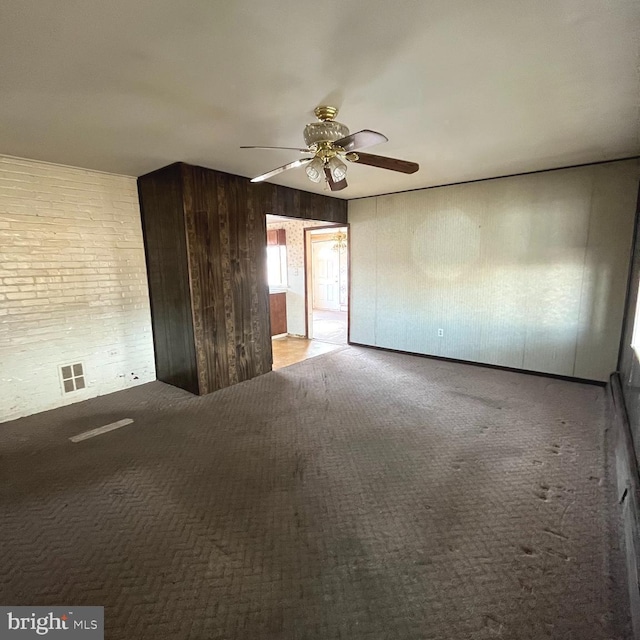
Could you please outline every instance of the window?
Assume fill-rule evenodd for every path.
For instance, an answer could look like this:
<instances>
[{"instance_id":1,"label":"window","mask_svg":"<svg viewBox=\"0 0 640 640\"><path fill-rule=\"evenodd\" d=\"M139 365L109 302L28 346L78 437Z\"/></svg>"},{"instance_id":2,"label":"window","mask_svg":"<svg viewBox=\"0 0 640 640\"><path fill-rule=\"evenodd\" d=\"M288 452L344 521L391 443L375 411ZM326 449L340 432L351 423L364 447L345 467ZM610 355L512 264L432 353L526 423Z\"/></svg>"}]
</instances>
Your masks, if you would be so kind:
<instances>
[{"instance_id":1,"label":"window","mask_svg":"<svg viewBox=\"0 0 640 640\"><path fill-rule=\"evenodd\" d=\"M632 335L631 346L634 350L636 354L640 357L640 290L637 297L636 305Z\"/></svg>"},{"instance_id":2,"label":"window","mask_svg":"<svg viewBox=\"0 0 640 640\"><path fill-rule=\"evenodd\" d=\"M278 229L267 229L267 256L268 282L270 287L287 287L287 262L286 239L286 232L283 227Z\"/></svg>"},{"instance_id":3,"label":"window","mask_svg":"<svg viewBox=\"0 0 640 640\"><path fill-rule=\"evenodd\" d=\"M285 245L268 245L267 251L268 283L270 287L287 287L287 254Z\"/></svg>"}]
</instances>

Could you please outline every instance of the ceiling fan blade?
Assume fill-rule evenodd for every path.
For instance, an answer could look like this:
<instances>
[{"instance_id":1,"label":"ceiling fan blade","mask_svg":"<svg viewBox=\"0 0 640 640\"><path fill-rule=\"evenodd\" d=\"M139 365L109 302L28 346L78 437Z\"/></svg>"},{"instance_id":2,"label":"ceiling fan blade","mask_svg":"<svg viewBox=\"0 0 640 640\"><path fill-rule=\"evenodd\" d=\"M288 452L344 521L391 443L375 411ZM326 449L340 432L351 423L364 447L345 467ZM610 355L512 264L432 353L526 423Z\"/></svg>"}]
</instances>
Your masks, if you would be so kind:
<instances>
[{"instance_id":1,"label":"ceiling fan blade","mask_svg":"<svg viewBox=\"0 0 640 640\"><path fill-rule=\"evenodd\" d=\"M324 169L325 175L331 191L338 191L343 189L347 187L346 179L343 179L338 182L334 181L333 177L329 168L325 167Z\"/></svg>"},{"instance_id":2,"label":"ceiling fan blade","mask_svg":"<svg viewBox=\"0 0 640 640\"><path fill-rule=\"evenodd\" d=\"M299 148L281 147L259 146L240 146L241 149L255 149L278 150L288 150L304 152L309 152L309 150L305 148Z\"/></svg>"},{"instance_id":3,"label":"ceiling fan blade","mask_svg":"<svg viewBox=\"0 0 640 640\"><path fill-rule=\"evenodd\" d=\"M287 170L299 167L309 163L314 158L304 158L289 163L268 172L260 175L252 179L251 178L251 182L258 182L263 181L278 174Z\"/></svg>"},{"instance_id":4,"label":"ceiling fan blade","mask_svg":"<svg viewBox=\"0 0 640 640\"><path fill-rule=\"evenodd\" d=\"M352 161L357 163L409 174L413 174L419 170L419 165L413 162L396 159L388 157L357 152L358 159Z\"/></svg>"},{"instance_id":5,"label":"ceiling fan blade","mask_svg":"<svg viewBox=\"0 0 640 640\"><path fill-rule=\"evenodd\" d=\"M348 152L355 151L373 146L382 143L387 142L388 138L382 134L374 131L365 129L338 140L334 141L333 145L341 147Z\"/></svg>"}]
</instances>

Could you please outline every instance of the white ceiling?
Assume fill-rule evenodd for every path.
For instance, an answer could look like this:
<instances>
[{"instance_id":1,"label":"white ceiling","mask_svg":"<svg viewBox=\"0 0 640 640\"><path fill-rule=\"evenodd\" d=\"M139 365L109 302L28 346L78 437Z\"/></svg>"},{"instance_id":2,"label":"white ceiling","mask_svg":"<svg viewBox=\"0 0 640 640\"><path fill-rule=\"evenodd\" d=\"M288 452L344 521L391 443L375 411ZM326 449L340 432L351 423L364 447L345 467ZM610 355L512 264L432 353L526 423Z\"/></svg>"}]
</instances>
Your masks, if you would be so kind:
<instances>
[{"instance_id":1,"label":"white ceiling","mask_svg":"<svg viewBox=\"0 0 640 640\"><path fill-rule=\"evenodd\" d=\"M240 150L239 145L302 145L302 130L317 103L330 103L341 107L339 119L353 131L369 127L387 135L390 142L367 151L419 162L422 170L410 176L363 166L349 165L349 187L336 195L349 198L629 156L640 153L639 79L640 1L631 0L327 0L313 3L301 0L2 0L0 7L0 153L137 176L179 160L251 177L297 158L295 152ZM312 191L324 191L307 180L302 168L279 175L273 182Z\"/></svg>"}]
</instances>

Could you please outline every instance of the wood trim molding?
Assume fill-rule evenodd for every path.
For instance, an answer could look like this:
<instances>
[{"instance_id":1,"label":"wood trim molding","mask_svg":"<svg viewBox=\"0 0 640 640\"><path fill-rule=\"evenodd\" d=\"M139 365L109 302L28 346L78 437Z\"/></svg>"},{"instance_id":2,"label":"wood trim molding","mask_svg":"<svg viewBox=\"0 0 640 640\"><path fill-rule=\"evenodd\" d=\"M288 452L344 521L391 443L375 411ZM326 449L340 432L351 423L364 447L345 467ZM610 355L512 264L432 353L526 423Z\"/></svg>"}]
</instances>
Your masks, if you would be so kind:
<instances>
[{"instance_id":1,"label":"wood trim molding","mask_svg":"<svg viewBox=\"0 0 640 640\"><path fill-rule=\"evenodd\" d=\"M467 184L517 177L527 175L538 174L597 165L614 163L640 159L640 155L635 155L626 157L609 160L605 160L565 166L523 172L461 181L449 183L444 183L392 192L381 193L368 196L362 196L351 198L346 201L358 200L368 198L374 198L382 196L413 192Z\"/></svg>"},{"instance_id":2,"label":"wood trim molding","mask_svg":"<svg viewBox=\"0 0 640 640\"><path fill-rule=\"evenodd\" d=\"M615 372L611 374L607 390L609 431L610 431L615 459L617 491L617 500L621 513L630 607L634 639L640 639L640 478L638 464L633 444L630 425L623 394L619 373Z\"/></svg>"},{"instance_id":3,"label":"wood trim molding","mask_svg":"<svg viewBox=\"0 0 640 640\"><path fill-rule=\"evenodd\" d=\"M480 367L543 377L603 387L608 383L601 381L595 380L542 372L522 369L517 368L459 359L407 351L348 341L349 345L388 352L448 362L463 364Z\"/></svg>"}]
</instances>

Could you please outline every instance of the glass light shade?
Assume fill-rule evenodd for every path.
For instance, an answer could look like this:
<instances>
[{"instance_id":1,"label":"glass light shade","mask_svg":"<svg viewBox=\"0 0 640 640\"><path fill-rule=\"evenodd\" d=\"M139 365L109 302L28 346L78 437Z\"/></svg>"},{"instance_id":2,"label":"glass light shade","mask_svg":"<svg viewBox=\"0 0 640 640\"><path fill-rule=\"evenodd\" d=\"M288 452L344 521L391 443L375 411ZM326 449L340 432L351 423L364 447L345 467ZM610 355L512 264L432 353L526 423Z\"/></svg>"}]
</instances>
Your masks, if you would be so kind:
<instances>
[{"instance_id":1,"label":"glass light shade","mask_svg":"<svg viewBox=\"0 0 640 640\"><path fill-rule=\"evenodd\" d=\"M347 166L337 157L335 156L327 162L327 166L330 170L334 181L338 182L345 178L347 173Z\"/></svg>"},{"instance_id":2,"label":"glass light shade","mask_svg":"<svg viewBox=\"0 0 640 640\"><path fill-rule=\"evenodd\" d=\"M305 170L310 180L314 182L320 182L323 177L324 162L320 158L316 158L307 165Z\"/></svg>"},{"instance_id":3,"label":"glass light shade","mask_svg":"<svg viewBox=\"0 0 640 640\"><path fill-rule=\"evenodd\" d=\"M344 125L336 121L324 121L322 122L316 122L306 125L303 134L305 142L308 146L316 145L321 142L333 142L349 135L349 129Z\"/></svg>"}]
</instances>

